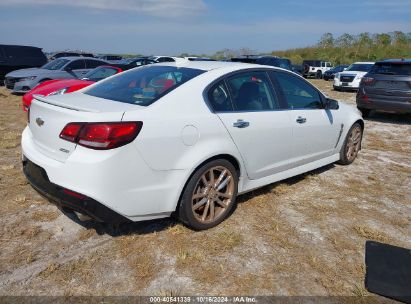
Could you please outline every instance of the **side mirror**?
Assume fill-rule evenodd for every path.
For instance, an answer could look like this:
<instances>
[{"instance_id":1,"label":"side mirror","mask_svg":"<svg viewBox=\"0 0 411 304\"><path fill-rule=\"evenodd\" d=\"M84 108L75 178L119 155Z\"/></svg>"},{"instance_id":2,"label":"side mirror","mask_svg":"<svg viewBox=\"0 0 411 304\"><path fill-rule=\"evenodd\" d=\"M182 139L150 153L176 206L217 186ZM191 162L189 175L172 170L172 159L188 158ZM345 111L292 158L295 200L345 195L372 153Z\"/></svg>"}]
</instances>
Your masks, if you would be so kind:
<instances>
[{"instance_id":1,"label":"side mirror","mask_svg":"<svg viewBox=\"0 0 411 304\"><path fill-rule=\"evenodd\" d=\"M339 105L337 100L332 99L328 98L326 101L326 107L324 108L331 110L335 110L339 109Z\"/></svg>"},{"instance_id":2,"label":"side mirror","mask_svg":"<svg viewBox=\"0 0 411 304\"><path fill-rule=\"evenodd\" d=\"M343 68L344 72L347 68Z\"/></svg>"}]
</instances>

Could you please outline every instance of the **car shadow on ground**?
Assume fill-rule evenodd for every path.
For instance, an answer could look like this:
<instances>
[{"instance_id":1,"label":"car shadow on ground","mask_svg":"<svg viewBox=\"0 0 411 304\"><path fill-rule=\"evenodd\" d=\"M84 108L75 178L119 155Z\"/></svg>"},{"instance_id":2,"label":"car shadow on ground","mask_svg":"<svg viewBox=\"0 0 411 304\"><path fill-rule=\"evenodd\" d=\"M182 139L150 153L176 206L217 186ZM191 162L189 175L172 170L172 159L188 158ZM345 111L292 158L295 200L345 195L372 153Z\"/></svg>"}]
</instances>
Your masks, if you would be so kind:
<instances>
[{"instance_id":1,"label":"car shadow on ground","mask_svg":"<svg viewBox=\"0 0 411 304\"><path fill-rule=\"evenodd\" d=\"M394 124L399 125L411 125L411 114L400 114L396 113L380 112L371 112L369 117L365 118L365 120L377 122Z\"/></svg>"},{"instance_id":2,"label":"car shadow on ground","mask_svg":"<svg viewBox=\"0 0 411 304\"><path fill-rule=\"evenodd\" d=\"M155 220L136 222L129 222L118 225L113 225L92 221L81 221L75 214L69 213L63 211L64 214L73 221L87 229L93 229L100 235L106 234L114 237L118 237L126 235L133 235L131 234L143 235L166 230L180 223L174 217ZM238 197L237 202L239 204L245 203L256 196L263 195L273 191L278 186L281 184L286 184L290 186L300 182L309 176L320 174L335 167L334 163L312 171L277 182L249 192Z\"/></svg>"},{"instance_id":3,"label":"car shadow on ground","mask_svg":"<svg viewBox=\"0 0 411 304\"><path fill-rule=\"evenodd\" d=\"M81 221L76 215L70 212L61 211L64 215L77 224L82 226L87 229L94 229L98 235L102 235L106 234L115 237L134 234L141 235L149 234L162 231L174 226L179 223L173 218L168 218L152 220L136 222L128 222L120 224L111 224L99 222L92 220Z\"/></svg>"}]
</instances>

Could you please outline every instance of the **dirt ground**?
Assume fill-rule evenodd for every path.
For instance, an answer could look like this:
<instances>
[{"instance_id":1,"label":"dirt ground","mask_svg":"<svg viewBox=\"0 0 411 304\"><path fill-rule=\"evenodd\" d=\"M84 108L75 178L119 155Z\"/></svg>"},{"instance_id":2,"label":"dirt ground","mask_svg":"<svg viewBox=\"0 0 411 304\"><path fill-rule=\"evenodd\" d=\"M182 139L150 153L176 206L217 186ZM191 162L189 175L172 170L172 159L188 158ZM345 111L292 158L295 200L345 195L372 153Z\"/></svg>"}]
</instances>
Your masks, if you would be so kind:
<instances>
[{"instance_id":1,"label":"dirt ground","mask_svg":"<svg viewBox=\"0 0 411 304\"><path fill-rule=\"evenodd\" d=\"M21 171L20 135L26 123L26 116L21 109L21 96L11 95L4 87L0 87L0 194L1 198L0 217L0 295L248 295L353 295L361 297L368 295L364 288L364 242L369 239L411 248L411 119L408 115L376 114L366 121L364 143L358 159L350 166L331 165L316 171L268 186L240 197L238 207L232 216L218 227L204 232L194 232L169 219L130 224L117 231L103 224L81 225L63 214L53 205L38 195L27 183ZM354 104L355 94L333 92L331 82L311 80L331 97Z\"/></svg>"}]
</instances>

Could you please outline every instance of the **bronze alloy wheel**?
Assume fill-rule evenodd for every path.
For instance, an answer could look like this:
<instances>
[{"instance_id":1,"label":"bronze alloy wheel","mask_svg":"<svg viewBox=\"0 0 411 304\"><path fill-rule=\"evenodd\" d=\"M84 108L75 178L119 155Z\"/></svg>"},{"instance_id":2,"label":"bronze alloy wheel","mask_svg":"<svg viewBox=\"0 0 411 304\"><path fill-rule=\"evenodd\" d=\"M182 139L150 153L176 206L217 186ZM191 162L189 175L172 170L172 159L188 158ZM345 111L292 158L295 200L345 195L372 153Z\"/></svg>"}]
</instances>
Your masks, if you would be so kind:
<instances>
[{"instance_id":1,"label":"bronze alloy wheel","mask_svg":"<svg viewBox=\"0 0 411 304\"><path fill-rule=\"evenodd\" d=\"M349 162L352 162L357 156L360 149L361 144L362 134L361 126L357 125L351 129L351 131L349 135L348 134L346 149L346 157Z\"/></svg>"},{"instance_id":2,"label":"bronze alloy wheel","mask_svg":"<svg viewBox=\"0 0 411 304\"><path fill-rule=\"evenodd\" d=\"M194 216L199 222L206 223L211 223L216 221L224 215L225 215L232 202L235 188L235 182L232 173L226 168L222 166L214 166L203 173L195 185L192 197L192 211Z\"/></svg>"}]
</instances>

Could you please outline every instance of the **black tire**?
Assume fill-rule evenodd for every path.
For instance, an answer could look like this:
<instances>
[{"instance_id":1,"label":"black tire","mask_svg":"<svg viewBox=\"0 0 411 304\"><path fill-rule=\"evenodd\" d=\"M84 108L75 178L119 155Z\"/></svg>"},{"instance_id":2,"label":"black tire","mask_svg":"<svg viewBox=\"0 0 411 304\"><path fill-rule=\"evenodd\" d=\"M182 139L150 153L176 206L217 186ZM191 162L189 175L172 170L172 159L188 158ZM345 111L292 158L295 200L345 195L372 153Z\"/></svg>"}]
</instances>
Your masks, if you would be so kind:
<instances>
[{"instance_id":1,"label":"black tire","mask_svg":"<svg viewBox=\"0 0 411 304\"><path fill-rule=\"evenodd\" d=\"M347 133L347 135L345 139L342 147L340 151L340 160L337 162L342 165L348 165L352 163L355 159L357 157L358 153L361 148L361 143L363 134L363 130L360 124L361 123L355 122L351 127ZM352 135L355 130L355 133L358 129L360 131L360 135L358 145L356 148L356 152L353 158L348 155L352 153L349 153L350 140Z\"/></svg>"},{"instance_id":2,"label":"black tire","mask_svg":"<svg viewBox=\"0 0 411 304\"><path fill-rule=\"evenodd\" d=\"M360 108L359 106L358 110L362 113L362 117L364 118L368 118L370 115L371 111L370 109Z\"/></svg>"},{"instance_id":3,"label":"black tire","mask_svg":"<svg viewBox=\"0 0 411 304\"><path fill-rule=\"evenodd\" d=\"M226 219L234 210L236 205L236 200L238 192L238 173L232 163L224 159L216 159L205 164L196 170L187 183L183 191L176 213L181 222L193 230L205 230L216 226ZM198 214L194 211L193 204L194 195L196 195L200 192L194 193L202 181L202 176L207 173L213 168L218 168L216 167L227 169L232 178L233 184L229 184L232 189L232 196L226 208L221 208L214 203L209 201L210 199L206 196L202 199L207 199L207 203L203 203L204 206L203 210L205 210L207 205L213 204L214 208L219 207L222 211L213 221L205 222L197 218ZM208 212L204 211L203 215Z\"/></svg>"},{"instance_id":4,"label":"black tire","mask_svg":"<svg viewBox=\"0 0 411 304\"><path fill-rule=\"evenodd\" d=\"M322 70L321 72L320 70L316 72L316 79L322 79Z\"/></svg>"},{"instance_id":5,"label":"black tire","mask_svg":"<svg viewBox=\"0 0 411 304\"><path fill-rule=\"evenodd\" d=\"M341 89L339 87L333 86L334 91L341 91Z\"/></svg>"}]
</instances>

